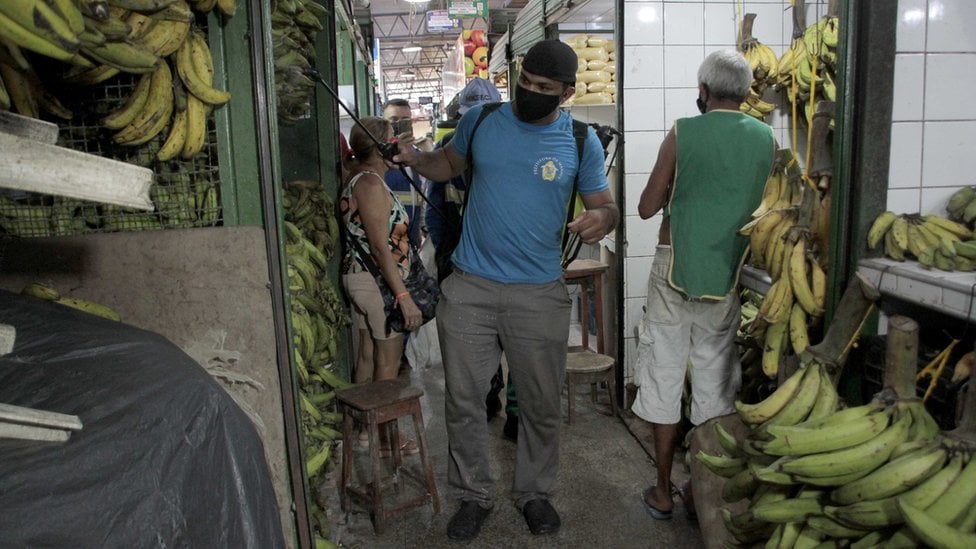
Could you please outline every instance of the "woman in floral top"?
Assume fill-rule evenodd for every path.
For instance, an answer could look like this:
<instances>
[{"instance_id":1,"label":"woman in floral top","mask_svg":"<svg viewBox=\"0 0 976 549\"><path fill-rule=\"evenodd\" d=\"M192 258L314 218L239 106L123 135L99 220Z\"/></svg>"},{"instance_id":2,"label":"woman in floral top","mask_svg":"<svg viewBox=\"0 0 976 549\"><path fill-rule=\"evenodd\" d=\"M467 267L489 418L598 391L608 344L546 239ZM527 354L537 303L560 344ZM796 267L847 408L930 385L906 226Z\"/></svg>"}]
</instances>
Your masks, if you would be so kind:
<instances>
[{"instance_id":1,"label":"woman in floral top","mask_svg":"<svg viewBox=\"0 0 976 549\"><path fill-rule=\"evenodd\" d=\"M404 316L408 330L415 330L421 326L422 314L407 291L403 280L409 272L409 239L407 231L408 219L404 207L386 185L384 176L389 167L369 135L357 125L350 132L350 146L354 155L346 164L348 175L340 199L340 208L347 235L347 247L343 261L343 283L352 305L359 335L359 347L354 376L354 382L376 381L396 378L404 348L404 334L396 332L386 333L386 317L382 296L374 278L362 262L361 257L367 250L393 293ZM377 117L365 117L362 122L372 135L385 139L392 139L392 127L388 121ZM416 443L401 436L401 451L408 454L418 452ZM364 432L359 439L365 444Z\"/></svg>"}]
</instances>

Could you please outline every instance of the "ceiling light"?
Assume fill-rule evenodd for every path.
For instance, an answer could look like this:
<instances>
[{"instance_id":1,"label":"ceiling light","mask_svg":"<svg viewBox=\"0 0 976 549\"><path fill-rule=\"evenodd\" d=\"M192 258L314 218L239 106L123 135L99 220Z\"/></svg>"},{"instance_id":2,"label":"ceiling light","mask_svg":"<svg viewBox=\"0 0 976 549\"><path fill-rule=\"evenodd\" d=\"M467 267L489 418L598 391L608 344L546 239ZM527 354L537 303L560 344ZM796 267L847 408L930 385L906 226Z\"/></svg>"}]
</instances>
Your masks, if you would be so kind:
<instances>
[{"instance_id":1,"label":"ceiling light","mask_svg":"<svg viewBox=\"0 0 976 549\"><path fill-rule=\"evenodd\" d=\"M401 49L402 52L407 53L411 53L418 52L422 50L422 47L417 45L409 45L411 46L406 46Z\"/></svg>"},{"instance_id":2,"label":"ceiling light","mask_svg":"<svg viewBox=\"0 0 976 549\"><path fill-rule=\"evenodd\" d=\"M430 0L405 0L406 2L411 3L426 3Z\"/></svg>"}]
</instances>

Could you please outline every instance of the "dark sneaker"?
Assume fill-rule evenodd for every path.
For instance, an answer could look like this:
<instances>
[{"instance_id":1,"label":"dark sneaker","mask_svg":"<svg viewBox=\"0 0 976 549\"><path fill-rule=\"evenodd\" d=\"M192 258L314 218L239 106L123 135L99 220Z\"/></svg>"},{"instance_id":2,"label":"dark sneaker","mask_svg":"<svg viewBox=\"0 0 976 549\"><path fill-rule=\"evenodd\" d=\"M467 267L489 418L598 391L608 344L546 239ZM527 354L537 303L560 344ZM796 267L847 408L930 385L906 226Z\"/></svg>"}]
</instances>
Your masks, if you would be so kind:
<instances>
[{"instance_id":1,"label":"dark sneaker","mask_svg":"<svg viewBox=\"0 0 976 549\"><path fill-rule=\"evenodd\" d=\"M459 509L450 520L447 529L447 536L453 540L470 540L475 538L478 534L484 521L492 512L492 508L484 508L474 501L469 500L462 501Z\"/></svg>"},{"instance_id":2,"label":"dark sneaker","mask_svg":"<svg viewBox=\"0 0 976 549\"><path fill-rule=\"evenodd\" d=\"M507 439L513 442L517 442L519 429L518 420L518 416L512 415L508 415L503 428L503 436Z\"/></svg>"},{"instance_id":3,"label":"dark sneaker","mask_svg":"<svg viewBox=\"0 0 976 549\"><path fill-rule=\"evenodd\" d=\"M561 524L559 516L554 508L547 499L535 499L526 503L522 509L523 515L531 532L536 535L556 533L559 529Z\"/></svg>"}]
</instances>

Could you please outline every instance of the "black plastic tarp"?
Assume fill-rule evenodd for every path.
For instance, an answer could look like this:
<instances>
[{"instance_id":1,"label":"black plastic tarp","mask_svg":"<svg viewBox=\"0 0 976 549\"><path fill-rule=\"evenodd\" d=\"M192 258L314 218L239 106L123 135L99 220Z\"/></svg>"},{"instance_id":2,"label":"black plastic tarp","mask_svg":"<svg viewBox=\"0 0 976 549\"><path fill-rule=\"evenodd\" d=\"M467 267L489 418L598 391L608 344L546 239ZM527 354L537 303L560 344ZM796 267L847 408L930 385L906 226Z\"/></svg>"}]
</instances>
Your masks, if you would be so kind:
<instances>
[{"instance_id":1,"label":"black plastic tarp","mask_svg":"<svg viewBox=\"0 0 976 549\"><path fill-rule=\"evenodd\" d=\"M260 436L246 415L201 366L161 335L48 302L0 290L0 323L16 327L16 343L12 353L0 357L0 402L79 416L84 427L63 444L0 438L0 547L141 548L145 547L272 548L284 546L279 511Z\"/></svg>"}]
</instances>

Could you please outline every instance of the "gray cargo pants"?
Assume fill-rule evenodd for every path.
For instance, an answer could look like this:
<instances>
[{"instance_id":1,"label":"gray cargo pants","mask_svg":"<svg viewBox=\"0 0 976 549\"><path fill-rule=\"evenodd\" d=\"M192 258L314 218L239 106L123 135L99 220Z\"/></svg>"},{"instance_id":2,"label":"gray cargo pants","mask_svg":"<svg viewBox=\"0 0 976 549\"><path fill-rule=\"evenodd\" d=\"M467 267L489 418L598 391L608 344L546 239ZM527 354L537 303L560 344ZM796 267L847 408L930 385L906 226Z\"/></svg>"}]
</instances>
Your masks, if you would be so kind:
<instances>
[{"instance_id":1,"label":"gray cargo pants","mask_svg":"<svg viewBox=\"0 0 976 549\"><path fill-rule=\"evenodd\" d=\"M485 398L493 375L497 369L503 347L519 396L519 431L512 496L519 507L532 499L549 497L559 466L559 438L561 422L561 391L564 382L571 304L563 279L543 284L504 284L456 270L442 285L443 294L437 308L436 318L445 373L446 393L445 397L446 423L449 446L449 483L460 500L475 500L485 508L493 505L495 496L487 445L488 429L485 419Z\"/></svg>"}]
</instances>

